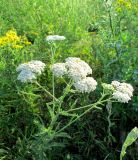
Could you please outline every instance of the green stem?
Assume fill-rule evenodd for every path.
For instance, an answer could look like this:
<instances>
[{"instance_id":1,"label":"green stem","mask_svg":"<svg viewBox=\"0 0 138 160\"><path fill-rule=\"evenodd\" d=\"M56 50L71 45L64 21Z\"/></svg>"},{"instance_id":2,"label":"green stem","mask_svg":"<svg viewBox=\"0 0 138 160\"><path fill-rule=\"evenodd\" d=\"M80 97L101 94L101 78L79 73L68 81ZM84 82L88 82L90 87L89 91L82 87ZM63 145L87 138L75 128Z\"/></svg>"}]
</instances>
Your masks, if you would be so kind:
<instances>
[{"instance_id":1,"label":"green stem","mask_svg":"<svg viewBox=\"0 0 138 160\"><path fill-rule=\"evenodd\" d=\"M61 132L67 128L68 127L79 119L84 115L90 111L92 109L97 108L95 105L93 106L88 109L83 113L79 116L70 122L65 126L58 131L57 132L57 133ZM98 108L99 110L99 107Z\"/></svg>"},{"instance_id":2,"label":"green stem","mask_svg":"<svg viewBox=\"0 0 138 160\"><path fill-rule=\"evenodd\" d=\"M82 109L89 107L91 108L89 108L84 112L76 118L68 123L67 125L62 128L58 131L56 132L58 133L64 130L79 119L84 115L90 111L91 110L95 108L96 109L100 109L102 108L96 106L98 105L102 105L103 102L109 101L110 98L106 99L107 100L102 100L106 95L107 94L102 94L102 96L99 100L99 101L93 104L88 105L81 107L74 109L73 109L69 111L79 110L81 108L81 109L84 108Z\"/></svg>"},{"instance_id":3,"label":"green stem","mask_svg":"<svg viewBox=\"0 0 138 160\"><path fill-rule=\"evenodd\" d=\"M93 106L91 105L96 105L101 104L102 106L102 103L108 101L110 99L112 98L110 98L103 100L105 97L106 96L108 95L104 93L104 89L101 97L98 101L99 102L93 103L95 104L91 104L84 106L80 107L68 110L67 112L70 112L78 110L87 108ZM99 109L102 109L98 107L96 107Z\"/></svg>"},{"instance_id":4,"label":"green stem","mask_svg":"<svg viewBox=\"0 0 138 160\"><path fill-rule=\"evenodd\" d=\"M42 86L36 81L35 84L46 92L46 94L47 94L51 97L56 101L58 101L58 99L54 96Z\"/></svg>"},{"instance_id":5,"label":"green stem","mask_svg":"<svg viewBox=\"0 0 138 160\"><path fill-rule=\"evenodd\" d=\"M111 11L110 10L108 11L109 17L109 22L112 34L114 37L114 34L113 24L112 20Z\"/></svg>"},{"instance_id":6,"label":"green stem","mask_svg":"<svg viewBox=\"0 0 138 160\"><path fill-rule=\"evenodd\" d=\"M82 109L89 108L87 107L93 106L93 104L89 104L91 105L88 105L76 108L68 110L67 112L71 112L76 111ZM97 108L102 109L100 107Z\"/></svg>"},{"instance_id":7,"label":"green stem","mask_svg":"<svg viewBox=\"0 0 138 160\"><path fill-rule=\"evenodd\" d=\"M52 130L54 126L54 125L58 118L60 114L59 113L61 112L58 113L55 115L54 116L50 123L50 124L48 128L50 130Z\"/></svg>"},{"instance_id":8,"label":"green stem","mask_svg":"<svg viewBox=\"0 0 138 160\"><path fill-rule=\"evenodd\" d=\"M54 117L52 117L49 127L49 129L52 129L60 114L61 109L60 111L60 109L62 104L65 97L70 91L71 85L72 87L72 83L70 80L69 85L68 83L63 93L63 97L62 95L59 99L60 104L59 102L56 112L56 115L54 114ZM55 109L54 107L53 114L54 112L55 114ZM52 103L53 105L53 102ZM47 104L48 104L48 103L47 102Z\"/></svg>"},{"instance_id":9,"label":"green stem","mask_svg":"<svg viewBox=\"0 0 138 160\"><path fill-rule=\"evenodd\" d=\"M54 62L55 48L53 42L51 45L51 52L52 56L51 59L51 63L53 66ZM55 96L55 80L54 73L52 73L52 92L54 98ZM53 113L55 110L55 105L54 100L55 100L53 97Z\"/></svg>"},{"instance_id":10,"label":"green stem","mask_svg":"<svg viewBox=\"0 0 138 160\"><path fill-rule=\"evenodd\" d=\"M63 92L63 95L59 98L61 103L62 103L67 94L71 91L71 88L73 84L72 80L71 79L68 85L66 82L67 85Z\"/></svg>"},{"instance_id":11,"label":"green stem","mask_svg":"<svg viewBox=\"0 0 138 160\"><path fill-rule=\"evenodd\" d=\"M108 135L108 144L110 144L112 136L111 131L112 122L111 122L112 108L112 102L109 100L106 107L108 112L108 118L107 116L108 126L108 131L107 129Z\"/></svg>"}]
</instances>

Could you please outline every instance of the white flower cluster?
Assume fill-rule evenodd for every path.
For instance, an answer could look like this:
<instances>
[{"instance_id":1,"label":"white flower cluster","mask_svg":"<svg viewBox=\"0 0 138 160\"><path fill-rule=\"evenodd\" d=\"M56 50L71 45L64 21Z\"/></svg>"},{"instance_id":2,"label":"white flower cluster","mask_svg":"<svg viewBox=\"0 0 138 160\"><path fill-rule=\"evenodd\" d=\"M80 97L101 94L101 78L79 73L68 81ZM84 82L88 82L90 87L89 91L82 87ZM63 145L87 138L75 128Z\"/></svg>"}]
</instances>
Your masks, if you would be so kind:
<instances>
[{"instance_id":1,"label":"white flower cluster","mask_svg":"<svg viewBox=\"0 0 138 160\"><path fill-rule=\"evenodd\" d=\"M51 68L53 73L54 73L55 76L59 77L64 75L68 72L67 71L65 63L56 63L54 64L53 64Z\"/></svg>"},{"instance_id":2,"label":"white flower cluster","mask_svg":"<svg viewBox=\"0 0 138 160\"><path fill-rule=\"evenodd\" d=\"M46 37L46 41L51 42L57 41L61 41L67 39L63 36L55 35L50 35Z\"/></svg>"},{"instance_id":3,"label":"white flower cluster","mask_svg":"<svg viewBox=\"0 0 138 160\"><path fill-rule=\"evenodd\" d=\"M96 88L97 82L91 77L86 77L91 74L92 74L92 70L90 66L85 62L79 58L74 57L70 57L66 59L65 58L65 63L57 63L52 66L52 70L55 76L59 77L65 75L72 79L74 81L74 85L76 89L80 92L85 93L83 92L88 92L88 93L95 90Z\"/></svg>"},{"instance_id":4,"label":"white flower cluster","mask_svg":"<svg viewBox=\"0 0 138 160\"><path fill-rule=\"evenodd\" d=\"M65 61L67 62L65 63L68 70L68 76L74 80L75 82L83 79L86 78L87 75L92 74L92 70L90 66L85 62L79 58L71 57L67 58Z\"/></svg>"},{"instance_id":5,"label":"white flower cluster","mask_svg":"<svg viewBox=\"0 0 138 160\"><path fill-rule=\"evenodd\" d=\"M118 100L118 102L124 103L128 103L129 99L130 101L131 99L128 95L128 94L120 92L121 91L115 91L113 94L113 98L117 100Z\"/></svg>"},{"instance_id":6,"label":"white flower cluster","mask_svg":"<svg viewBox=\"0 0 138 160\"><path fill-rule=\"evenodd\" d=\"M111 86L112 84L114 88L117 88L120 84L120 82L116 81L112 81Z\"/></svg>"},{"instance_id":7,"label":"white flower cluster","mask_svg":"<svg viewBox=\"0 0 138 160\"><path fill-rule=\"evenodd\" d=\"M112 93L113 99L117 100L122 103L128 103L129 99L130 101L132 96L133 96L133 92L134 90L132 86L130 84L126 83L121 83L117 81L112 81L112 83L110 84L103 83L102 85L105 90L110 93Z\"/></svg>"},{"instance_id":8,"label":"white flower cluster","mask_svg":"<svg viewBox=\"0 0 138 160\"><path fill-rule=\"evenodd\" d=\"M97 82L91 77L85 77L87 78L83 79L82 80L75 83L74 84L75 88L79 91L83 93L88 92L86 93L90 93L90 92L95 90L97 85Z\"/></svg>"},{"instance_id":9,"label":"white flower cluster","mask_svg":"<svg viewBox=\"0 0 138 160\"><path fill-rule=\"evenodd\" d=\"M124 103L128 103L129 99L130 101L132 96L133 96L133 92L134 90L132 86L130 84L126 83L121 83L117 81L112 81L111 86L112 84L115 89L115 91L113 93L113 98L119 101L120 102Z\"/></svg>"},{"instance_id":10,"label":"white flower cluster","mask_svg":"<svg viewBox=\"0 0 138 160\"><path fill-rule=\"evenodd\" d=\"M20 72L17 78L19 80L24 83L27 82L31 82L36 79L36 75L40 75L42 72L43 70L44 72L45 64L42 62L37 60L33 60L27 63L24 63L19 65L16 70L18 72Z\"/></svg>"}]
</instances>

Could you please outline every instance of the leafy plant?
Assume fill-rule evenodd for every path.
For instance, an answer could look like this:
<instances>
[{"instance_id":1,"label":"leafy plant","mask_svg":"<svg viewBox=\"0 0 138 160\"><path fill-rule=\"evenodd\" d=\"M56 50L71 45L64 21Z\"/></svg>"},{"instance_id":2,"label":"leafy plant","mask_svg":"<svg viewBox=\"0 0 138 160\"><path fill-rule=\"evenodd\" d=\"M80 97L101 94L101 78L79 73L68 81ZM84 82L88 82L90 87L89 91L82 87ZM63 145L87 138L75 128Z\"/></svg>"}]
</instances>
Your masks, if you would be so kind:
<instances>
[{"instance_id":1,"label":"leafy plant","mask_svg":"<svg viewBox=\"0 0 138 160\"><path fill-rule=\"evenodd\" d=\"M122 147L121 153L120 156L120 160L122 160L126 153L127 146L128 147L131 145L137 140L138 136L138 128L136 127L134 128L133 128L127 136L125 141Z\"/></svg>"}]
</instances>

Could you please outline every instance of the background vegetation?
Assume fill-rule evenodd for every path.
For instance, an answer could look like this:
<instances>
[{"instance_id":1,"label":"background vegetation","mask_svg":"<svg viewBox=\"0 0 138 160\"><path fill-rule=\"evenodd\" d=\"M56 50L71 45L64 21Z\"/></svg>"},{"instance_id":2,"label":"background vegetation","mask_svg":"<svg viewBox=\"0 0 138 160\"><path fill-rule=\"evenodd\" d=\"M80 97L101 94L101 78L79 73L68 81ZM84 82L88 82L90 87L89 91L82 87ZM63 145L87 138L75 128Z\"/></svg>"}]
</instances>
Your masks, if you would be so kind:
<instances>
[{"instance_id":1,"label":"background vegetation","mask_svg":"<svg viewBox=\"0 0 138 160\"><path fill-rule=\"evenodd\" d=\"M45 159L54 160L60 159L81 160L85 159L98 160L118 160L123 142L128 132L133 128L138 125L138 41L138 3L134 0L107 0L103 1L99 0L6 0L0 0L0 37L4 36L7 31L13 29L16 31L18 36L25 36L32 45L24 45L23 48L0 47L0 137L0 160L32 160L30 159L41 160ZM56 51L55 60L58 62L63 62L65 58L73 56L79 57L89 63L93 70L93 74L99 83L103 81L109 83L113 80L125 81L132 84L135 90L133 100L127 104L123 104L117 103L112 106L112 110L110 112L105 105L102 111L92 111L68 128L66 131L72 138L62 137L57 137L50 143L40 139L39 144L34 137L34 135L45 129L41 126L46 126L49 119L47 112L46 106L41 104L48 101L39 90L37 87L30 85L25 86L20 84L17 80L16 66L21 63L34 59L41 60L46 63L48 69L49 68L51 55L50 46L46 43L45 39L47 35L55 35L53 34L63 35L67 38L64 42L58 43L58 47ZM127 151L126 160L136 160L138 157L138 143L136 141ZM40 77L41 82L51 88L51 74L48 70L44 73L46 78ZM100 89L96 93L88 98L94 102ZM63 87L63 83L61 81L57 88L59 94ZM74 101L67 98L65 106ZM43 154L47 155L47 158L43 158ZM36 150L38 154L42 156L37 157ZM22 92L18 91L22 88Z\"/></svg>"}]
</instances>

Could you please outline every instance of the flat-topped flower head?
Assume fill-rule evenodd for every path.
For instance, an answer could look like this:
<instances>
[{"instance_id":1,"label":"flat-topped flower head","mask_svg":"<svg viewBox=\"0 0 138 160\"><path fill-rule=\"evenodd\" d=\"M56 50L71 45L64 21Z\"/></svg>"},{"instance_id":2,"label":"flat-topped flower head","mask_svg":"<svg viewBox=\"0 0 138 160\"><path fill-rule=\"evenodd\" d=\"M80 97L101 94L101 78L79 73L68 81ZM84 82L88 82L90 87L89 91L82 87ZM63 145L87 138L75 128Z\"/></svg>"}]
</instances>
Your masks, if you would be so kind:
<instances>
[{"instance_id":1,"label":"flat-topped flower head","mask_svg":"<svg viewBox=\"0 0 138 160\"><path fill-rule=\"evenodd\" d=\"M124 83L121 83L121 86L128 89L132 92L134 91L134 90L131 84L126 83L122 82Z\"/></svg>"},{"instance_id":2,"label":"flat-topped flower head","mask_svg":"<svg viewBox=\"0 0 138 160\"><path fill-rule=\"evenodd\" d=\"M112 83L110 84L102 84L104 89L112 91L109 93L112 93L112 98L116 100L118 100L118 102L124 103L128 103L129 99L130 101L132 96L133 96L133 92L134 90L131 84L125 83L121 83L117 81L112 81Z\"/></svg>"},{"instance_id":3,"label":"flat-topped flower head","mask_svg":"<svg viewBox=\"0 0 138 160\"><path fill-rule=\"evenodd\" d=\"M18 72L25 70L29 70L34 73L41 74L42 71L44 71L45 65L43 62L37 60L33 60L27 63L24 63L19 65L16 70Z\"/></svg>"},{"instance_id":4,"label":"flat-topped flower head","mask_svg":"<svg viewBox=\"0 0 138 160\"><path fill-rule=\"evenodd\" d=\"M74 84L75 87L77 91L84 93L89 93L95 90L97 85L96 79L95 81L92 77L86 77L86 78L79 81L75 83Z\"/></svg>"},{"instance_id":5,"label":"flat-topped flower head","mask_svg":"<svg viewBox=\"0 0 138 160\"><path fill-rule=\"evenodd\" d=\"M33 60L28 63L28 64L32 72L39 74L41 74L41 72L43 72L45 67L45 63L42 62L37 60Z\"/></svg>"},{"instance_id":6,"label":"flat-topped flower head","mask_svg":"<svg viewBox=\"0 0 138 160\"><path fill-rule=\"evenodd\" d=\"M128 94L120 92L121 91L115 91L113 94L113 99L117 100L119 102L124 103L128 103L129 99L130 101L131 99Z\"/></svg>"},{"instance_id":7,"label":"flat-topped flower head","mask_svg":"<svg viewBox=\"0 0 138 160\"><path fill-rule=\"evenodd\" d=\"M92 70L90 66L84 61L79 58L74 57L70 57L66 59L65 58L66 64L66 66L70 68L71 67L75 67L75 64L77 67L77 65L81 67L84 71L84 73L85 71L87 75L90 74L92 74Z\"/></svg>"},{"instance_id":8,"label":"flat-topped flower head","mask_svg":"<svg viewBox=\"0 0 138 160\"><path fill-rule=\"evenodd\" d=\"M67 69L65 63L57 63L53 64L51 68L53 73L54 73L55 76L60 77L67 74Z\"/></svg>"},{"instance_id":9,"label":"flat-topped flower head","mask_svg":"<svg viewBox=\"0 0 138 160\"><path fill-rule=\"evenodd\" d=\"M83 71L82 68L78 66L74 67L69 68L67 76L73 80L75 82L79 81L87 77L85 76L87 75L85 71L84 73L84 69Z\"/></svg>"},{"instance_id":10,"label":"flat-topped flower head","mask_svg":"<svg viewBox=\"0 0 138 160\"><path fill-rule=\"evenodd\" d=\"M23 83L30 82L34 82L32 81L36 80L36 75L32 72L29 70L22 70L19 74L17 78L17 79Z\"/></svg>"},{"instance_id":11,"label":"flat-topped flower head","mask_svg":"<svg viewBox=\"0 0 138 160\"><path fill-rule=\"evenodd\" d=\"M50 35L46 37L46 41L51 42L58 41L62 41L66 39L64 36L54 35Z\"/></svg>"},{"instance_id":12,"label":"flat-topped flower head","mask_svg":"<svg viewBox=\"0 0 138 160\"><path fill-rule=\"evenodd\" d=\"M87 75L92 74L92 70L90 66L85 62L79 58L74 57L70 57L65 60L66 67L68 70L68 76L74 80L75 82L80 80L86 78Z\"/></svg>"},{"instance_id":13,"label":"flat-topped flower head","mask_svg":"<svg viewBox=\"0 0 138 160\"><path fill-rule=\"evenodd\" d=\"M17 79L21 81L22 82L32 82L32 80L35 80L37 75L39 75L44 71L45 65L43 62L37 60L33 60L27 63L24 63L19 65L16 70L18 72L20 72L20 74L19 74Z\"/></svg>"},{"instance_id":14,"label":"flat-topped flower head","mask_svg":"<svg viewBox=\"0 0 138 160\"><path fill-rule=\"evenodd\" d=\"M117 81L112 81L111 86L112 84L115 89L115 92L113 94L113 98L117 100L117 98L119 102L128 103L129 99L130 101L132 96L133 96L133 92L134 90L131 84L125 83L121 83ZM119 97L120 95L120 99Z\"/></svg>"},{"instance_id":15,"label":"flat-topped flower head","mask_svg":"<svg viewBox=\"0 0 138 160\"><path fill-rule=\"evenodd\" d=\"M116 90L129 95L131 98L133 95L133 90L128 87L128 86L123 84L122 82L121 85L117 87L117 89Z\"/></svg>"}]
</instances>

